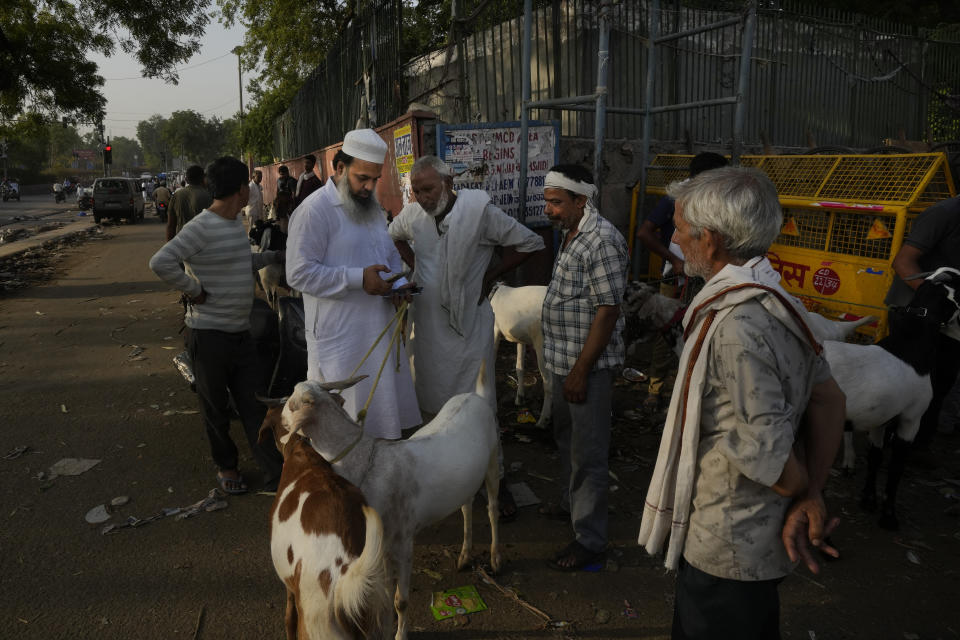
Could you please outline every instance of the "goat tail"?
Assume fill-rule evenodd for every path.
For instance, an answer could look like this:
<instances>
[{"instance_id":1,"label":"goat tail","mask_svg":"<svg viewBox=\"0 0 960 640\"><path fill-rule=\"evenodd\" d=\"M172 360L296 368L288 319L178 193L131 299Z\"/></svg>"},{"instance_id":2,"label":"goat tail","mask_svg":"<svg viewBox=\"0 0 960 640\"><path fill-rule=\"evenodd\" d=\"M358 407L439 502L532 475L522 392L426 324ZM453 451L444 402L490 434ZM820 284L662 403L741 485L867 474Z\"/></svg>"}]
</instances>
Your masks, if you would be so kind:
<instances>
[{"instance_id":1,"label":"goat tail","mask_svg":"<svg viewBox=\"0 0 960 640\"><path fill-rule=\"evenodd\" d=\"M336 583L333 596L333 611L341 629L353 629L364 637L377 637L383 618L383 614L391 605L387 585L387 571L385 561L384 529L380 516L371 506L365 504L362 508L364 513L366 529L364 546L361 554L348 568L346 572Z\"/></svg>"},{"instance_id":2,"label":"goat tail","mask_svg":"<svg viewBox=\"0 0 960 640\"><path fill-rule=\"evenodd\" d=\"M478 371L475 393L490 404L495 410L496 399L495 382L493 360L489 359L495 357L491 350L490 356L481 359L480 367Z\"/></svg>"}]
</instances>

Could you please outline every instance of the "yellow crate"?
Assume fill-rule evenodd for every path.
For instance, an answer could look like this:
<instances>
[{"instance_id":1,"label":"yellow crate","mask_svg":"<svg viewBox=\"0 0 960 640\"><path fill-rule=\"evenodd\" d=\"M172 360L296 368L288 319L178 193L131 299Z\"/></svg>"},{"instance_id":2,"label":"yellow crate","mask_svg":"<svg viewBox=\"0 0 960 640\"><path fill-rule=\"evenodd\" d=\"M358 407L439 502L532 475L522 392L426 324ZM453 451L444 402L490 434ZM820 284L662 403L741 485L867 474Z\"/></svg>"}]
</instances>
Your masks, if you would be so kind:
<instances>
[{"instance_id":1,"label":"yellow crate","mask_svg":"<svg viewBox=\"0 0 960 640\"><path fill-rule=\"evenodd\" d=\"M878 316L878 322L861 330L866 337L877 338L886 333L886 306L882 303L893 279L892 262L917 215L930 205L957 195L944 153L921 154L808 156L743 156L740 164L764 170L776 187L784 210L784 228L769 252L770 261L781 274L783 287L803 300L807 308L835 319L854 319L868 315ZM686 178L692 155L658 154L648 175L647 194L664 195L669 182ZM632 233L639 199L635 190L631 215Z\"/></svg>"}]
</instances>

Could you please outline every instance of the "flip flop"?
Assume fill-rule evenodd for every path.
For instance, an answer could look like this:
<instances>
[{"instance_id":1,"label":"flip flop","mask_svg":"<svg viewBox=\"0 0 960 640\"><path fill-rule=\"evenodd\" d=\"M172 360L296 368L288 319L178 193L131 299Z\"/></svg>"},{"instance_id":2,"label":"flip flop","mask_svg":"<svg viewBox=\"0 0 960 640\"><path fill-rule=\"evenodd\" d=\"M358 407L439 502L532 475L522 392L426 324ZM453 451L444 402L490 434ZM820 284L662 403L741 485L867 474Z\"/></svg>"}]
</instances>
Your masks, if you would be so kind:
<instances>
[{"instance_id":1,"label":"flip flop","mask_svg":"<svg viewBox=\"0 0 960 640\"><path fill-rule=\"evenodd\" d=\"M238 479L227 478L219 473L217 475L217 481L221 490L228 494L234 495L247 494L248 488L243 479L243 477L238 474Z\"/></svg>"},{"instance_id":2,"label":"flip flop","mask_svg":"<svg viewBox=\"0 0 960 640\"><path fill-rule=\"evenodd\" d=\"M572 572L582 570L590 566L603 561L605 558L605 551L594 552L587 549L577 542L573 541L563 549L556 554L553 559L548 562L548 566L555 570L563 572ZM570 565L560 564L560 560L570 559L574 560Z\"/></svg>"}]
</instances>

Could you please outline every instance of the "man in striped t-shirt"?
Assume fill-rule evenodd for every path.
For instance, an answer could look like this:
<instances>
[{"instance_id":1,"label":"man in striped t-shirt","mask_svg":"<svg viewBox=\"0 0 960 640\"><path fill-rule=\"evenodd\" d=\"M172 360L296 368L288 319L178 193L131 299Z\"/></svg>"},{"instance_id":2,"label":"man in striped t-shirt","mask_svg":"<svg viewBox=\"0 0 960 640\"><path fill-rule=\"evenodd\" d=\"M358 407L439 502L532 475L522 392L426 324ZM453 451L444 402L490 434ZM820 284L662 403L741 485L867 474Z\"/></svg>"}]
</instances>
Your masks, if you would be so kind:
<instances>
[{"instance_id":1,"label":"man in striped t-shirt","mask_svg":"<svg viewBox=\"0 0 960 640\"><path fill-rule=\"evenodd\" d=\"M200 411L211 446L212 457L218 468L218 483L227 493L243 493L248 489L238 470L238 451L229 434L230 411L228 394L232 395L253 455L263 472L266 485L276 485L283 460L272 444L262 449L257 443L258 432L266 410L255 398L261 374L249 321L255 290L254 271L268 264L282 262L282 252L252 253L243 224L237 217L249 196L247 167L237 158L221 157L207 167L207 181L214 201L183 227L181 231L151 258L150 267L162 280L185 293L189 301L185 315L185 323L189 330L188 350L193 360Z\"/></svg>"}]
</instances>

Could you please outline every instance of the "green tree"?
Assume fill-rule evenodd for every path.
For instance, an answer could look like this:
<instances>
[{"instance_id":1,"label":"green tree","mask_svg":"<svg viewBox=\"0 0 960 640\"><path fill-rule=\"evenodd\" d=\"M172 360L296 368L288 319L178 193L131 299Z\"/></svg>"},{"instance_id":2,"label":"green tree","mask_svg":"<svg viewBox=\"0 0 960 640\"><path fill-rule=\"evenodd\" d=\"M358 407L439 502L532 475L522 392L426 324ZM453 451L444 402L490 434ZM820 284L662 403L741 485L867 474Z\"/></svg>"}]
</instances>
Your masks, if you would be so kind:
<instances>
[{"instance_id":1,"label":"green tree","mask_svg":"<svg viewBox=\"0 0 960 640\"><path fill-rule=\"evenodd\" d=\"M168 164L172 156L163 135L166 118L158 114L154 114L149 119L140 121L137 126L137 138L144 155L144 164L162 170L164 163L161 153L165 155Z\"/></svg>"},{"instance_id":2,"label":"green tree","mask_svg":"<svg viewBox=\"0 0 960 640\"><path fill-rule=\"evenodd\" d=\"M106 102L102 94L103 81L96 64L87 58L89 53L114 54L117 50L136 59L144 76L174 82L178 80L176 66L186 61L200 49L200 40L209 21L206 11L211 0L178 0L172 4L164 0L142 0L132 3L128 0L3 0L0 4L0 117L14 118L29 104L31 109L47 115L63 114L85 122L92 122L102 119Z\"/></svg>"},{"instance_id":3,"label":"green tree","mask_svg":"<svg viewBox=\"0 0 960 640\"><path fill-rule=\"evenodd\" d=\"M42 173L49 163L50 153L50 128L40 113L30 112L7 124L0 125L0 137L6 138L8 142L7 158L8 175L19 179L22 184L32 184L40 181Z\"/></svg>"}]
</instances>

